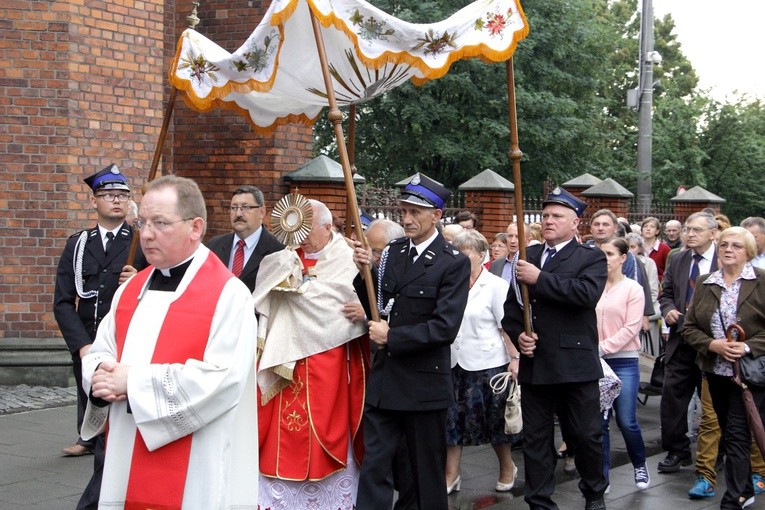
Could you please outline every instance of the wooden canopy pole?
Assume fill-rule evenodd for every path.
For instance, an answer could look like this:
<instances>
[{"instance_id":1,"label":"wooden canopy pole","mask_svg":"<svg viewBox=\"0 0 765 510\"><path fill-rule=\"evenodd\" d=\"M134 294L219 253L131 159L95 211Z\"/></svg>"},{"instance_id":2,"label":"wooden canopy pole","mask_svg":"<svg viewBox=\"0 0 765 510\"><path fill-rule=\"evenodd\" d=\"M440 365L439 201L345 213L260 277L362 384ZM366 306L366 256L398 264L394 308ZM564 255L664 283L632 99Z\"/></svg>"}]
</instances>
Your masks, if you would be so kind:
<instances>
[{"instance_id":1,"label":"wooden canopy pole","mask_svg":"<svg viewBox=\"0 0 765 510\"><path fill-rule=\"evenodd\" d=\"M329 104L328 118L333 125L333 127L344 176L347 195L347 206L351 218L355 218L354 229L357 238L362 244L364 248L368 250L368 245L362 231L359 216L358 207L351 169L342 126L343 115L337 105L323 39L321 32L321 25L311 9L309 9L323 76ZM379 321L380 319L377 307L370 265L363 265L362 270L373 321Z\"/></svg>"},{"instance_id":2,"label":"wooden canopy pole","mask_svg":"<svg viewBox=\"0 0 765 510\"><path fill-rule=\"evenodd\" d=\"M523 154L519 148L516 108L513 57L506 61L508 104L511 149L508 154L512 166L514 185L514 195L517 229L519 241L519 259L526 260L526 238L522 196L522 185L520 163ZM532 332L528 287L521 281L520 287L523 306L524 324L525 333L530 336Z\"/></svg>"},{"instance_id":3,"label":"wooden canopy pole","mask_svg":"<svg viewBox=\"0 0 765 510\"><path fill-rule=\"evenodd\" d=\"M356 108L355 104L351 104L349 108L348 148L347 146L349 163L352 177L356 173L355 162L355 139L356 123L355 119L356 115ZM359 222L361 218L355 218L351 215L350 204L350 200L346 205L345 237L351 238L352 223L348 220L351 219L355 222Z\"/></svg>"},{"instance_id":4,"label":"wooden canopy pole","mask_svg":"<svg viewBox=\"0 0 765 510\"><path fill-rule=\"evenodd\" d=\"M155 179L160 161L165 140L173 110L177 94L177 89L172 87L168 103L165 110L163 122L155 150L150 172L146 182L147 183ZM131 265L133 264L139 240L140 235L133 235L129 252L126 264ZM146 183L142 189L142 195L146 190Z\"/></svg>"}]
</instances>

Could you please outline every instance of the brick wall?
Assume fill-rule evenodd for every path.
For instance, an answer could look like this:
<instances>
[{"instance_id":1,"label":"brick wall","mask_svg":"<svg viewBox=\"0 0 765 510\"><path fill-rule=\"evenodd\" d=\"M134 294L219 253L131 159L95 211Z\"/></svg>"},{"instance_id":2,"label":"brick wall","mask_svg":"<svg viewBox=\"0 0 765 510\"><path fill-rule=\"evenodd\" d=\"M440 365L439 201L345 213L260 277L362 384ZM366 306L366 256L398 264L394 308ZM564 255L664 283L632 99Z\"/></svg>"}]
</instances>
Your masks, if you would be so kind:
<instances>
[{"instance_id":1,"label":"brick wall","mask_svg":"<svg viewBox=\"0 0 765 510\"><path fill-rule=\"evenodd\" d=\"M161 121L163 49L162 45L164 1L145 0L139 10L112 2L50 1L18 1L6 4L0 24L0 58L5 63L0 73L0 170L0 205L5 213L0 224L0 300L0 337L49 337L59 332L52 315L53 284L57 260L69 235L94 224L95 219L82 178L114 161L136 183L148 168Z\"/></svg>"},{"instance_id":2,"label":"brick wall","mask_svg":"<svg viewBox=\"0 0 765 510\"><path fill-rule=\"evenodd\" d=\"M465 193L465 209L475 212L480 217L480 231L489 242L490 244L497 233L505 233L507 229L508 224L512 222L515 213L514 196L512 191L493 190L489 191L470 191Z\"/></svg>"}]
</instances>

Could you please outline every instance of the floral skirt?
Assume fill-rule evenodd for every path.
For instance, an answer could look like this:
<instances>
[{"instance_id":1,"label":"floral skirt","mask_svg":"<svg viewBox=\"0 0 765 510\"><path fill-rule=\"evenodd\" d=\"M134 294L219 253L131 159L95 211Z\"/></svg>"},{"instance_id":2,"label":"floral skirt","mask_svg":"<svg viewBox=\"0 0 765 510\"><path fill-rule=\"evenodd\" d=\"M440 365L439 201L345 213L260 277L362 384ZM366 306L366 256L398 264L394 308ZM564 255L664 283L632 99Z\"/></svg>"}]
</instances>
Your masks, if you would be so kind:
<instances>
[{"instance_id":1,"label":"floral skirt","mask_svg":"<svg viewBox=\"0 0 765 510\"><path fill-rule=\"evenodd\" d=\"M512 443L518 438L504 433L504 414L508 391L495 395L490 386L490 381L493 376L506 370L507 365L479 371L468 371L457 365L452 370L452 377L456 404L449 408L447 413L446 432L447 445L476 446L489 444Z\"/></svg>"}]
</instances>

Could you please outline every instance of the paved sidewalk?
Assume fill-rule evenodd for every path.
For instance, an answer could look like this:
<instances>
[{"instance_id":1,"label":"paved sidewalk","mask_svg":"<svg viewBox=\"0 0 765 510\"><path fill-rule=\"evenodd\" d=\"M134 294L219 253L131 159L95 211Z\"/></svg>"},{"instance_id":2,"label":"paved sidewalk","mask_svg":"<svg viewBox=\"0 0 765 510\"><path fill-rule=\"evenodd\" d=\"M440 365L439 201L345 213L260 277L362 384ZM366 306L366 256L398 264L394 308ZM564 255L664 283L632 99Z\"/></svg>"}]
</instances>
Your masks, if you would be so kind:
<instances>
[{"instance_id":1,"label":"paved sidewalk","mask_svg":"<svg viewBox=\"0 0 765 510\"><path fill-rule=\"evenodd\" d=\"M70 510L74 508L92 470L93 457L67 458L61 456L60 450L74 441L74 388L34 388L22 387L0 387L0 510ZM613 468L611 472L611 493L605 496L608 510L652 510L709 509L718 508L724 485L722 478L717 488L717 497L693 502L686 497L693 479L692 467L682 469L679 473L664 476L656 471L657 464L664 456L659 447L658 409L659 399L651 396L646 406L639 406L639 416L649 456L648 465L652 481L649 489L640 492L634 485L632 467L628 462L622 438L616 426L612 426ZM497 493L493 490L498 470L496 458L490 446L465 448L462 464L462 490L449 497L450 510L504 509L528 509L523 500L524 473L521 450L513 453L519 468L518 483L511 493ZM562 510L584 508L584 502L578 488L578 477L564 474L560 464L556 472L558 482L554 498ZM765 509L764 495L749 509Z\"/></svg>"}]
</instances>

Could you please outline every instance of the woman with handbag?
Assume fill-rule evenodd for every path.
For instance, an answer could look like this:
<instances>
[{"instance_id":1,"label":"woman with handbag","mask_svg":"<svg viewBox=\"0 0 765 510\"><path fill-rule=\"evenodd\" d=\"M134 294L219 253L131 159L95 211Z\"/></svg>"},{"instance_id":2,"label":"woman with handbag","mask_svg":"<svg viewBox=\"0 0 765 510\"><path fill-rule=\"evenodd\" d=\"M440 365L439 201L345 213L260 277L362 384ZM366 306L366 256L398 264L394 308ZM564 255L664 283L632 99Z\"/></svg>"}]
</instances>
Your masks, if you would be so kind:
<instances>
[{"instance_id":1,"label":"woman with handbag","mask_svg":"<svg viewBox=\"0 0 765 510\"><path fill-rule=\"evenodd\" d=\"M447 445L446 480L448 493L461 490L460 461L463 446L492 445L500 464L499 478L496 485L496 491L509 491L513 488L517 471L511 455L512 436L505 433L505 409L509 391L494 395L489 381L493 376L506 371L517 377L519 353L501 329L501 321L504 315L504 303L508 293L509 283L485 269L482 263L488 250L488 243L480 233L473 230L458 234L452 243L469 258L471 263L470 291L460 330L451 348L452 377L456 403L448 410L446 431Z\"/></svg>"},{"instance_id":2,"label":"woman with handbag","mask_svg":"<svg viewBox=\"0 0 765 510\"><path fill-rule=\"evenodd\" d=\"M759 357L765 354L765 271L756 268L750 263L757 253L755 239L751 233L742 227L729 227L719 235L717 252L720 269L710 274L699 277L695 285L691 304L686 314L682 338L698 352L696 361L706 376L713 404L724 439L726 491L721 502L722 509L734 509L746 507L754 502L754 492L750 475L750 456L751 434L748 424L741 388L733 381L733 364L745 356ZM748 386L761 417L765 417L765 387ZM728 341L725 332L731 324L737 324L746 333L746 341Z\"/></svg>"},{"instance_id":3,"label":"woman with handbag","mask_svg":"<svg viewBox=\"0 0 765 510\"><path fill-rule=\"evenodd\" d=\"M637 399L640 382L640 375L638 362L640 347L639 333L642 325L645 298L641 285L623 274L622 267L626 259L629 248L627 242L620 238L615 238L599 246L606 256L608 274L605 288L596 308L598 328L600 354L605 362L611 367L622 383L621 392L614 402L612 410L605 415L603 422L603 445L604 473L608 479L610 464L610 451L609 426L611 411L615 414L617 423L625 442L628 454L633 465L635 485L640 489L646 489L650 483L650 477L646 465L645 446L637 416Z\"/></svg>"}]
</instances>

